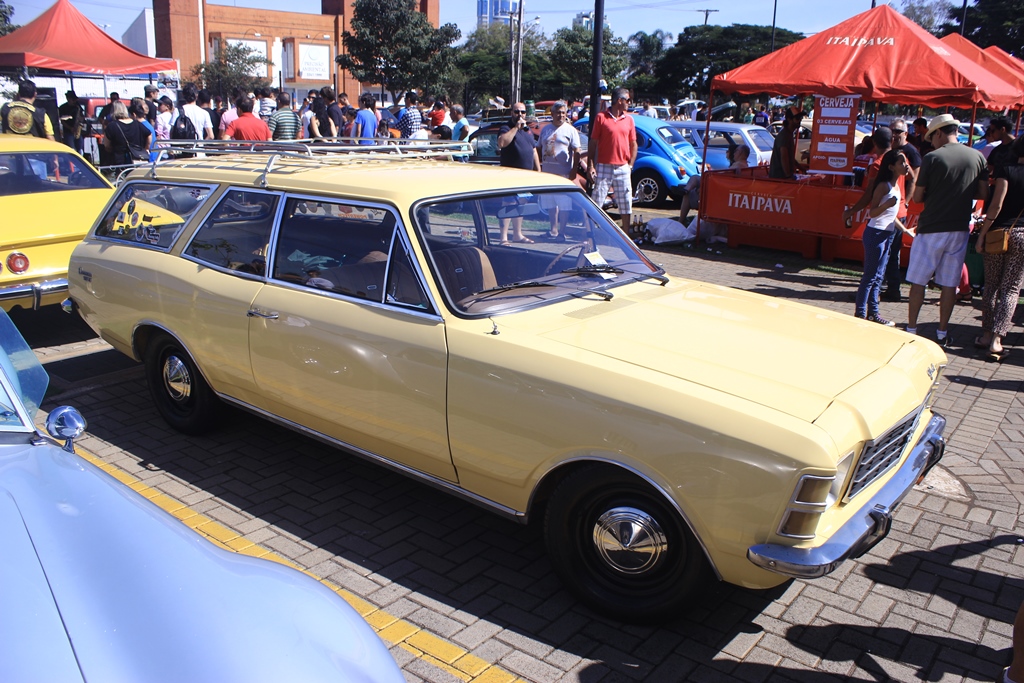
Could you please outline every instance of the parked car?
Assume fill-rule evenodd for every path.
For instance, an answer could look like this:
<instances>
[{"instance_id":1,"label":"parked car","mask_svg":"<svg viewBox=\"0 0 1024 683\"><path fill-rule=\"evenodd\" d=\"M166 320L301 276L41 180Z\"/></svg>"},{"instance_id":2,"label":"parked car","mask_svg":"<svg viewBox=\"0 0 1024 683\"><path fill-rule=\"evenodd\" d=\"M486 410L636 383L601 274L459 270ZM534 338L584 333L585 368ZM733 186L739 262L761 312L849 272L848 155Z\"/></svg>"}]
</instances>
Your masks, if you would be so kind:
<instances>
[{"instance_id":1,"label":"parked car","mask_svg":"<svg viewBox=\"0 0 1024 683\"><path fill-rule=\"evenodd\" d=\"M635 124L638 147L637 160L632 170L633 202L638 205L656 206L664 204L670 199L679 200L685 191L686 184L690 177L700 173L700 159L691 144L668 122L641 115L631 115ZM589 117L584 117L573 125L584 135L589 128Z\"/></svg>"},{"instance_id":2,"label":"parked car","mask_svg":"<svg viewBox=\"0 0 1024 683\"><path fill-rule=\"evenodd\" d=\"M342 598L314 579L283 565L220 549L201 538L172 515L74 453L73 440L83 432L86 422L76 410L65 405L50 412L45 424L52 439L67 439L64 449L36 431L34 421L48 383L46 372L4 311L0 313L0 531L5 556L0 566L0 630L17 635L17 646L5 646L0 662L4 681L336 681L398 683L404 679L388 651L372 630Z\"/></svg>"},{"instance_id":3,"label":"parked car","mask_svg":"<svg viewBox=\"0 0 1024 683\"><path fill-rule=\"evenodd\" d=\"M705 101L697 99L681 99L676 102L677 111L682 115L691 120L700 105L705 104Z\"/></svg>"},{"instance_id":4,"label":"parked car","mask_svg":"<svg viewBox=\"0 0 1024 683\"><path fill-rule=\"evenodd\" d=\"M75 245L82 239L112 195L114 187L84 159L67 146L45 139L4 133L0 138L0 213L3 217L3 228L0 232L0 308L7 311L17 307L32 309L59 302L66 297L68 260Z\"/></svg>"},{"instance_id":5,"label":"parked car","mask_svg":"<svg viewBox=\"0 0 1024 683\"><path fill-rule=\"evenodd\" d=\"M175 429L199 435L219 426L218 407L228 403L329 442L522 523L541 517L552 564L570 590L594 610L639 622L676 616L701 594L709 573L741 586L767 589L793 576L816 577L865 552L888 533L893 508L942 454L944 419L932 412L931 397L947 360L932 341L833 311L665 275L577 185L551 174L382 155L332 154L323 158L282 154L279 144L273 151L174 161L132 171L71 259L71 306L115 349L144 363L151 396L162 417ZM547 237L555 207L570 218L557 238Z\"/></svg>"},{"instance_id":6,"label":"parked car","mask_svg":"<svg viewBox=\"0 0 1024 683\"><path fill-rule=\"evenodd\" d=\"M500 149L498 145L498 136L501 129L506 123L508 119L483 125L472 132L468 139L472 149L472 153L469 158L470 163L493 165L500 165ZM544 125L538 120L534 119L528 124L532 133L538 138Z\"/></svg>"},{"instance_id":7,"label":"parked car","mask_svg":"<svg viewBox=\"0 0 1024 683\"><path fill-rule=\"evenodd\" d=\"M753 166L769 164L774 144L774 136L764 128L750 124L722 122L710 122L710 139L706 149L708 165L711 170L719 170L728 168L730 164L727 155L729 149L745 145L751 150L748 159L748 165ZM693 121L670 122L694 148L699 158L703 161L705 154L704 140L707 129L707 122Z\"/></svg>"},{"instance_id":8,"label":"parked car","mask_svg":"<svg viewBox=\"0 0 1024 683\"><path fill-rule=\"evenodd\" d=\"M957 136L958 140L961 144L968 144L969 139L974 148L979 148L984 147L988 142L984 140L985 134L985 127L977 123L973 124L973 140L971 140L972 126L969 121L959 124Z\"/></svg>"}]
</instances>

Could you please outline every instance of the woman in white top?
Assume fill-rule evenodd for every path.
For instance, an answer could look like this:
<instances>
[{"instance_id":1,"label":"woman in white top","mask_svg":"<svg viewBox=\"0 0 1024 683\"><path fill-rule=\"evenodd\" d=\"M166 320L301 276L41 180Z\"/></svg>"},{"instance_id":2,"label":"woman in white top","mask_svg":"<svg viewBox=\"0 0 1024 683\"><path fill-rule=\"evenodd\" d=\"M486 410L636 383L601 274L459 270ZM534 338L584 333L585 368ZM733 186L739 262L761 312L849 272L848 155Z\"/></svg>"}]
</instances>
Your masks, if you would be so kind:
<instances>
[{"instance_id":1,"label":"woman in white top","mask_svg":"<svg viewBox=\"0 0 1024 683\"><path fill-rule=\"evenodd\" d=\"M868 210L870 216L862 236L864 252L864 270L856 298L855 316L888 326L894 326L893 322L881 317L879 313L879 292L899 220L896 215L903 200L897 179L907 174L910 168L906 156L900 151L893 155L893 163L880 167L876 185Z\"/></svg>"}]
</instances>

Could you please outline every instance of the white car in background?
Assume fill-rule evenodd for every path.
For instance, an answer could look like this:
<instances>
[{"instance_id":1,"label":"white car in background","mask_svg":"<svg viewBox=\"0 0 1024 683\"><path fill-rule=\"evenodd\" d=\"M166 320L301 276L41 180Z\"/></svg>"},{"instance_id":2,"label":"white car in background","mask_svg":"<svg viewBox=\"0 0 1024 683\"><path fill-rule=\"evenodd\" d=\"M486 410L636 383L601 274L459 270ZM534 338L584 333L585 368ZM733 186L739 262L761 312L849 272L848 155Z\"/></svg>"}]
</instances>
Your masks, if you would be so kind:
<instances>
[{"instance_id":1,"label":"white car in background","mask_svg":"<svg viewBox=\"0 0 1024 683\"><path fill-rule=\"evenodd\" d=\"M727 157L727 150L745 144L750 150L747 163L751 166L764 165L770 162L775 137L765 128L750 124L712 121L710 125L710 134L707 146L708 151L707 162L710 170L720 170L728 168L730 164ZM674 121L669 124L676 128L694 148L700 158L704 159L705 147L705 138L708 123L704 121Z\"/></svg>"}]
</instances>

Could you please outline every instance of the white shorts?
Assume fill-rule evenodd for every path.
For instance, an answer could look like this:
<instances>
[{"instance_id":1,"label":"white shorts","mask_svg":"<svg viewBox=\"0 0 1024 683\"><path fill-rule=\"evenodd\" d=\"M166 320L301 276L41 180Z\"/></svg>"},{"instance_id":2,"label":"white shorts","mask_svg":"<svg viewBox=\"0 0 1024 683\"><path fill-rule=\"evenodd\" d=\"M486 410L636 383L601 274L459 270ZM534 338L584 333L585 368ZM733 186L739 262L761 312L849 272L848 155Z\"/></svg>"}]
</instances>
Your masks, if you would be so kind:
<instances>
[{"instance_id":1,"label":"white shorts","mask_svg":"<svg viewBox=\"0 0 1024 683\"><path fill-rule=\"evenodd\" d=\"M631 170L629 165L613 166L609 164L601 164L596 165L597 176L592 193L592 198L598 206L602 206L607 198L610 190L614 190L616 204L621 215L631 215L632 203Z\"/></svg>"},{"instance_id":2,"label":"white shorts","mask_svg":"<svg viewBox=\"0 0 1024 683\"><path fill-rule=\"evenodd\" d=\"M572 201L570 197L565 194L540 194L538 197L540 206L546 210L556 208L560 210L567 211L572 208Z\"/></svg>"},{"instance_id":3,"label":"white shorts","mask_svg":"<svg viewBox=\"0 0 1024 683\"><path fill-rule=\"evenodd\" d=\"M955 231L937 233L919 234L914 237L911 249L907 275L907 282L925 287L934 274L935 283L941 287L955 287L959 284L967 248L969 233L965 231Z\"/></svg>"}]
</instances>

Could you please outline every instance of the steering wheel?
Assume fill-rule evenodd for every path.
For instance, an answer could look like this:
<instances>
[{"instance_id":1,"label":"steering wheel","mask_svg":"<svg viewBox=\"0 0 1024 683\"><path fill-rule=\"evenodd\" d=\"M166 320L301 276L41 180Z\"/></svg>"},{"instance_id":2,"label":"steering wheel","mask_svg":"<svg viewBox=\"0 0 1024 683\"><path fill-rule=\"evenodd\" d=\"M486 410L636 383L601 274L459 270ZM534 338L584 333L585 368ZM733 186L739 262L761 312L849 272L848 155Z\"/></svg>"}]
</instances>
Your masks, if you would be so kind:
<instances>
[{"instance_id":1,"label":"steering wheel","mask_svg":"<svg viewBox=\"0 0 1024 683\"><path fill-rule=\"evenodd\" d=\"M549 275L552 270L561 259L574 249L580 249L580 257L582 257L583 251L586 246L587 242L579 242L581 243L572 244L563 249L547 266L542 273L542 277Z\"/></svg>"}]
</instances>

